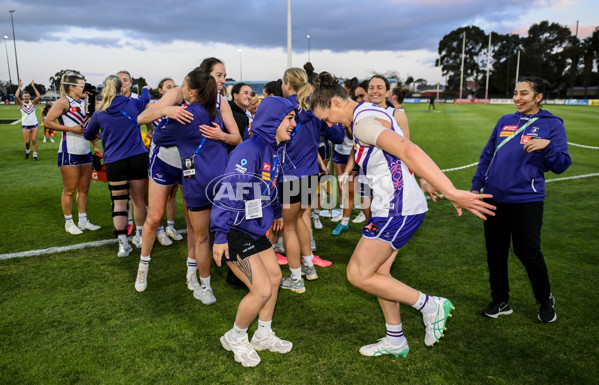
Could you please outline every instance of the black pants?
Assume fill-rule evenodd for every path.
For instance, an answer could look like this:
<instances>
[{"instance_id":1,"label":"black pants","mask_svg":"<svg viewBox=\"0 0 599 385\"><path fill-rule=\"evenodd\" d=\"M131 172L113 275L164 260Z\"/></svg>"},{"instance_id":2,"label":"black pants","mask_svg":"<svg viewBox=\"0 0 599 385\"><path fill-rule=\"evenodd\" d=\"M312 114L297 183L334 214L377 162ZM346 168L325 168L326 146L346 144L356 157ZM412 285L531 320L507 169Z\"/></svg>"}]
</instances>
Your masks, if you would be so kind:
<instances>
[{"instance_id":1,"label":"black pants","mask_svg":"<svg viewBox=\"0 0 599 385\"><path fill-rule=\"evenodd\" d=\"M532 286L535 297L538 301L550 297L550 284L546 264L540 248L543 211L543 202L537 202L514 204L502 204L486 200L497 207L496 216L488 216L484 224L491 293L494 302L507 302L509 298L508 263L508 257L511 237L514 252L524 266Z\"/></svg>"}]
</instances>

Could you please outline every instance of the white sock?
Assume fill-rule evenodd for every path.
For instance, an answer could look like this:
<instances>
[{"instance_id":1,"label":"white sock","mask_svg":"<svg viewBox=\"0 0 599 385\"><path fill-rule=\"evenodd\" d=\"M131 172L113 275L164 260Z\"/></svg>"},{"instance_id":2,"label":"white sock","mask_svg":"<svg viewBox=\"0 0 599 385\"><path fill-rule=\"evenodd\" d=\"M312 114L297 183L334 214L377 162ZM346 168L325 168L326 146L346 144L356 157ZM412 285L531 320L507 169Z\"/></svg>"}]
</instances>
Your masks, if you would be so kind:
<instances>
[{"instance_id":1,"label":"white sock","mask_svg":"<svg viewBox=\"0 0 599 385\"><path fill-rule=\"evenodd\" d=\"M37 157L37 152L33 152L33 156L36 157Z\"/></svg>"},{"instance_id":2,"label":"white sock","mask_svg":"<svg viewBox=\"0 0 599 385\"><path fill-rule=\"evenodd\" d=\"M137 267L141 270L143 270L147 271L149 267L149 263L151 260L150 256L141 256L140 259L139 267Z\"/></svg>"},{"instance_id":3,"label":"white sock","mask_svg":"<svg viewBox=\"0 0 599 385\"><path fill-rule=\"evenodd\" d=\"M210 274L209 276L205 278L200 276L200 282L202 287L206 288L210 288Z\"/></svg>"},{"instance_id":4,"label":"white sock","mask_svg":"<svg viewBox=\"0 0 599 385\"><path fill-rule=\"evenodd\" d=\"M406 339L403 333L401 322L399 325L392 325L386 324L386 329L387 331L386 338L390 345L395 346L399 346L405 343Z\"/></svg>"},{"instance_id":5,"label":"white sock","mask_svg":"<svg viewBox=\"0 0 599 385\"><path fill-rule=\"evenodd\" d=\"M168 221L167 219L167 227L170 228L174 228L175 222L176 221Z\"/></svg>"},{"instance_id":6,"label":"white sock","mask_svg":"<svg viewBox=\"0 0 599 385\"><path fill-rule=\"evenodd\" d=\"M307 256L303 256L304 261L304 265L308 267L312 267L314 265L313 262L314 255L312 254L311 254Z\"/></svg>"},{"instance_id":7,"label":"white sock","mask_svg":"<svg viewBox=\"0 0 599 385\"><path fill-rule=\"evenodd\" d=\"M233 329L231 329L231 335L234 340L239 340L243 338L247 335L247 328L243 329L240 328L234 323Z\"/></svg>"},{"instance_id":8,"label":"white sock","mask_svg":"<svg viewBox=\"0 0 599 385\"><path fill-rule=\"evenodd\" d=\"M318 217L320 213L320 210L318 209L314 209L313 213Z\"/></svg>"},{"instance_id":9,"label":"white sock","mask_svg":"<svg viewBox=\"0 0 599 385\"><path fill-rule=\"evenodd\" d=\"M165 226L161 225L157 228L157 234L162 233L160 232L164 232L164 227Z\"/></svg>"},{"instance_id":10,"label":"white sock","mask_svg":"<svg viewBox=\"0 0 599 385\"><path fill-rule=\"evenodd\" d=\"M294 281L301 279L301 267L294 269L290 268L290 272L291 276Z\"/></svg>"},{"instance_id":11,"label":"white sock","mask_svg":"<svg viewBox=\"0 0 599 385\"><path fill-rule=\"evenodd\" d=\"M143 226L136 226L136 236L137 236L141 238L142 236L142 234Z\"/></svg>"},{"instance_id":12,"label":"white sock","mask_svg":"<svg viewBox=\"0 0 599 385\"><path fill-rule=\"evenodd\" d=\"M263 321L259 319L258 326L258 330L257 328L256 333L258 333L263 336L267 334L272 330L271 328L272 320L270 321Z\"/></svg>"},{"instance_id":13,"label":"white sock","mask_svg":"<svg viewBox=\"0 0 599 385\"><path fill-rule=\"evenodd\" d=\"M64 215L65 220L68 224L69 221L72 222L72 215Z\"/></svg>"},{"instance_id":14,"label":"white sock","mask_svg":"<svg viewBox=\"0 0 599 385\"><path fill-rule=\"evenodd\" d=\"M188 273L197 271L197 264L196 260L192 258L188 258L187 261Z\"/></svg>"},{"instance_id":15,"label":"white sock","mask_svg":"<svg viewBox=\"0 0 599 385\"><path fill-rule=\"evenodd\" d=\"M341 224L345 226L347 226L349 222L349 219L351 218L347 217L342 217L342 219Z\"/></svg>"},{"instance_id":16,"label":"white sock","mask_svg":"<svg viewBox=\"0 0 599 385\"><path fill-rule=\"evenodd\" d=\"M86 213L79 213L78 216L80 225L81 224L87 223L87 217Z\"/></svg>"},{"instance_id":17,"label":"white sock","mask_svg":"<svg viewBox=\"0 0 599 385\"><path fill-rule=\"evenodd\" d=\"M119 244L123 246L129 245L128 244L127 235L125 234L121 234L118 236Z\"/></svg>"},{"instance_id":18,"label":"white sock","mask_svg":"<svg viewBox=\"0 0 599 385\"><path fill-rule=\"evenodd\" d=\"M30 149L26 149L26 154L28 154L32 151Z\"/></svg>"},{"instance_id":19,"label":"white sock","mask_svg":"<svg viewBox=\"0 0 599 385\"><path fill-rule=\"evenodd\" d=\"M436 309L436 305L433 300L433 298L421 292L419 292L419 298L415 304L411 306L423 313L431 313L435 311Z\"/></svg>"}]
</instances>

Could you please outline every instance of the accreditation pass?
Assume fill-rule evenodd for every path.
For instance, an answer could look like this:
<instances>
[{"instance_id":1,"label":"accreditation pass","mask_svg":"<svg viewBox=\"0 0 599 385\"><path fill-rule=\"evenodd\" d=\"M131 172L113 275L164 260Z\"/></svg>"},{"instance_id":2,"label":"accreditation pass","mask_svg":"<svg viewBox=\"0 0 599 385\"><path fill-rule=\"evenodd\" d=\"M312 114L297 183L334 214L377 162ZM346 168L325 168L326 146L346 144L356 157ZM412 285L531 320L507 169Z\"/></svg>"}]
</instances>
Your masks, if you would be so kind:
<instances>
[{"instance_id":1,"label":"accreditation pass","mask_svg":"<svg viewBox=\"0 0 599 385\"><path fill-rule=\"evenodd\" d=\"M262 218L263 215L262 210L262 204L261 199L254 199L245 202L245 213L246 219L251 219Z\"/></svg>"}]
</instances>

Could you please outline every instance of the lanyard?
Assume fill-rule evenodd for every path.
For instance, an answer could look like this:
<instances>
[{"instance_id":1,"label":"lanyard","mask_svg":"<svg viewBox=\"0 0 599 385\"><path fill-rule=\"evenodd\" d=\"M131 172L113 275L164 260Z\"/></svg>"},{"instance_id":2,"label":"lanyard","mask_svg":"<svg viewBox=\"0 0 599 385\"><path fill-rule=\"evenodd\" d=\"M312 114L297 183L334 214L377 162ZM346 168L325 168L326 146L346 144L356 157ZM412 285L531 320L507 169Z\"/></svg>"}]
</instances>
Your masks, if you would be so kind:
<instances>
[{"instance_id":1,"label":"lanyard","mask_svg":"<svg viewBox=\"0 0 599 385\"><path fill-rule=\"evenodd\" d=\"M302 124L298 122L296 126L292 132L290 136L290 142L293 139L301 125Z\"/></svg>"},{"instance_id":2,"label":"lanyard","mask_svg":"<svg viewBox=\"0 0 599 385\"><path fill-rule=\"evenodd\" d=\"M510 136L503 140L497 147L494 152L493 157L497 153L499 149L505 145L505 144L530 125L535 122L538 118L534 118L530 119L526 124L521 127L515 132Z\"/></svg>"},{"instance_id":3,"label":"lanyard","mask_svg":"<svg viewBox=\"0 0 599 385\"><path fill-rule=\"evenodd\" d=\"M124 111L122 110L120 110L121 113L131 121L134 123L138 126L139 126L138 122L135 120Z\"/></svg>"},{"instance_id":4,"label":"lanyard","mask_svg":"<svg viewBox=\"0 0 599 385\"><path fill-rule=\"evenodd\" d=\"M198 146L196 150L195 151L193 156L196 156L200 151L202 147L206 141L206 137L203 137L203 138L201 142Z\"/></svg>"},{"instance_id":5,"label":"lanyard","mask_svg":"<svg viewBox=\"0 0 599 385\"><path fill-rule=\"evenodd\" d=\"M272 177L275 173L278 166L278 163L279 159L277 155L273 164L269 177L271 179L272 183L270 187L271 188L275 186L277 179L278 178L272 178ZM269 188L269 186L267 186L264 191L263 194L263 195L267 195Z\"/></svg>"}]
</instances>

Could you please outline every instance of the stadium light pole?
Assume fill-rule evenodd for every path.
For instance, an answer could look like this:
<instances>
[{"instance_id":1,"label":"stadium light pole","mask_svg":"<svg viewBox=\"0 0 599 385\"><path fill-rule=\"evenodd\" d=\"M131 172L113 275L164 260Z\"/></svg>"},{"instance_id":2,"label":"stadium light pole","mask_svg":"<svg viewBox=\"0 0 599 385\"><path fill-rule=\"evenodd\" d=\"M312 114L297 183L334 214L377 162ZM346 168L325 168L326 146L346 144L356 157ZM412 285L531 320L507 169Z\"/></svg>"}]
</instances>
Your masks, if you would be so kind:
<instances>
[{"instance_id":1,"label":"stadium light pole","mask_svg":"<svg viewBox=\"0 0 599 385\"><path fill-rule=\"evenodd\" d=\"M466 33L464 30L463 35L463 44L462 51L461 70L460 85L459 96L460 104L462 99L463 79L464 68L465 50Z\"/></svg>"},{"instance_id":2,"label":"stadium light pole","mask_svg":"<svg viewBox=\"0 0 599 385\"><path fill-rule=\"evenodd\" d=\"M243 81L242 70L242 49L238 49L239 56L240 70L240 81Z\"/></svg>"},{"instance_id":3,"label":"stadium light pole","mask_svg":"<svg viewBox=\"0 0 599 385\"><path fill-rule=\"evenodd\" d=\"M292 49L291 36L292 38L291 31L291 0L288 0L287 3L287 67L291 69L292 63Z\"/></svg>"},{"instance_id":4,"label":"stadium light pole","mask_svg":"<svg viewBox=\"0 0 599 385\"><path fill-rule=\"evenodd\" d=\"M7 60L8 73L9 77L9 85L12 85L12 81L10 69L9 58L8 53L7 42L8 36L5 35L4 38L5 44L5 48Z\"/></svg>"},{"instance_id":5,"label":"stadium light pole","mask_svg":"<svg viewBox=\"0 0 599 385\"><path fill-rule=\"evenodd\" d=\"M308 42L308 62L310 62L310 35L308 34L306 35Z\"/></svg>"},{"instance_id":6,"label":"stadium light pole","mask_svg":"<svg viewBox=\"0 0 599 385\"><path fill-rule=\"evenodd\" d=\"M488 49L487 58L486 84L485 95L485 99L488 99L489 79L490 64L491 50L491 46L492 32L490 32L489 37Z\"/></svg>"},{"instance_id":7,"label":"stadium light pole","mask_svg":"<svg viewBox=\"0 0 599 385\"><path fill-rule=\"evenodd\" d=\"M13 13L16 11L14 10L10 10L9 12L11 15L12 32L13 36L13 41L15 53L16 70L17 74L17 83L20 79L18 63L15 34L14 26Z\"/></svg>"}]
</instances>

